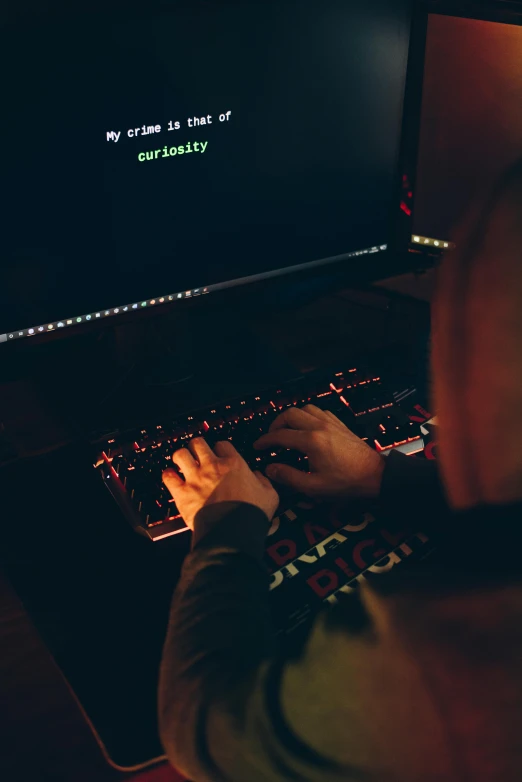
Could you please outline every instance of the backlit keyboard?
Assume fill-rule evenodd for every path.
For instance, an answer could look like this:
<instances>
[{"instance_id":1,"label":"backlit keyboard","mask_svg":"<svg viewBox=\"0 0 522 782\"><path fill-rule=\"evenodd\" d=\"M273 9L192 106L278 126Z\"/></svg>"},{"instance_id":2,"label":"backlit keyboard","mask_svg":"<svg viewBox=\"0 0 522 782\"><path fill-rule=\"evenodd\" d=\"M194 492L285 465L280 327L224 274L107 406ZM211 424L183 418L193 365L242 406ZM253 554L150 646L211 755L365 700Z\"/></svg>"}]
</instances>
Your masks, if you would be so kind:
<instances>
[{"instance_id":1,"label":"backlit keyboard","mask_svg":"<svg viewBox=\"0 0 522 782\"><path fill-rule=\"evenodd\" d=\"M253 444L267 430L278 415L288 407L312 404L335 414L356 434L377 450L385 453L396 447L410 454L422 450L423 444L419 420L414 420L397 404L391 391L376 372L351 368L347 370L319 375L314 373L281 388L272 388L253 395L224 402L203 410L194 411L170 421L156 422L133 430L113 432L95 443L96 451L95 467L135 530L155 541L188 530L162 480L162 471L173 464L171 458L174 451L187 445L192 438L203 436L212 447L219 440L229 439L253 469L262 471L272 462L284 462L307 471L306 456L291 450L254 451ZM293 496L282 488L280 511Z\"/></svg>"}]
</instances>

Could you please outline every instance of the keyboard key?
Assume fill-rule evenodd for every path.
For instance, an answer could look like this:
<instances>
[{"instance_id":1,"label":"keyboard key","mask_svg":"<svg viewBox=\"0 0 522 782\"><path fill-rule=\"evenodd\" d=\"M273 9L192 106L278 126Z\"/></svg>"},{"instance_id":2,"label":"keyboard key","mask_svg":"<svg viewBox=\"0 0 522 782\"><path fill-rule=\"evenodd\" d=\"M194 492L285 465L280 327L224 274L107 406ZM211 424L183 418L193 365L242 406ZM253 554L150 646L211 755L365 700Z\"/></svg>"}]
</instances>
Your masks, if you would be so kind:
<instances>
[{"instance_id":1,"label":"keyboard key","mask_svg":"<svg viewBox=\"0 0 522 782\"><path fill-rule=\"evenodd\" d=\"M264 472L269 464L281 462L306 472L309 468L306 456L295 451L280 448L262 452L254 450L253 443L269 429L274 420L286 409L312 404L335 415L353 431L378 450L392 448L396 443L416 436L418 428L395 405L379 375L354 367L323 377L314 374L284 386L241 397L167 421L159 421L125 433L112 432L101 448L111 462L111 471L100 452L96 461L104 480L109 483L117 476L135 513L141 518L143 530L153 529L152 539L162 539L161 525L165 525L167 536L185 528L174 520L180 514L162 479L162 473L168 467L180 472L172 460L172 454L180 448L187 447L192 438L202 436L212 449L220 441L227 440L233 444L252 469ZM292 501L292 491L276 485L283 504Z\"/></svg>"}]
</instances>

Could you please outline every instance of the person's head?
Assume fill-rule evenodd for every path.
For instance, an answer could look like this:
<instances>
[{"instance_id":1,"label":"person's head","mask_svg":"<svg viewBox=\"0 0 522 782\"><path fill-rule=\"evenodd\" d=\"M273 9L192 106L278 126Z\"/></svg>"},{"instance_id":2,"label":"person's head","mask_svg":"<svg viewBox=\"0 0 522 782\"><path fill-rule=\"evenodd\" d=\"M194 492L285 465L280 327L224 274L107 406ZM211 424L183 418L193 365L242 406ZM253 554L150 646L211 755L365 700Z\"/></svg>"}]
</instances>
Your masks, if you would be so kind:
<instances>
[{"instance_id":1,"label":"person's head","mask_svg":"<svg viewBox=\"0 0 522 782\"><path fill-rule=\"evenodd\" d=\"M456 508L465 508L480 503L506 503L522 499L522 159L504 175L493 191L477 200L455 239L457 248L445 258L439 271L438 287L433 307L433 343L432 363L434 402L440 425L440 462L443 479L450 503Z\"/></svg>"}]
</instances>

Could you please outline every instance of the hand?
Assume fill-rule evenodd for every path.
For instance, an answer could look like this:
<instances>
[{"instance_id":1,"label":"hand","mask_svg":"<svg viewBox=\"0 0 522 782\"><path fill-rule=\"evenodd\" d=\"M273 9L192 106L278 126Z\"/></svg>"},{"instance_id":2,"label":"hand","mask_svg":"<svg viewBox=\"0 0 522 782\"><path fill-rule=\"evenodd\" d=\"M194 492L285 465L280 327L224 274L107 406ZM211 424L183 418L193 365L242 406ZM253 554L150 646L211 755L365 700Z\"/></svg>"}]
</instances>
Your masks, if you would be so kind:
<instances>
[{"instance_id":1,"label":"hand","mask_svg":"<svg viewBox=\"0 0 522 782\"><path fill-rule=\"evenodd\" d=\"M172 495L185 522L190 529L194 530L194 520L199 510L205 506L221 502L244 502L259 507L267 516L271 520L279 503L278 495L268 479L259 473L253 473L244 460L229 441L218 442L213 451L203 438L195 438L189 442L189 447L176 451L172 457L173 461L184 475L185 481L174 469L166 469L163 474L163 480Z\"/></svg>"},{"instance_id":2,"label":"hand","mask_svg":"<svg viewBox=\"0 0 522 782\"><path fill-rule=\"evenodd\" d=\"M272 479L307 495L329 499L375 498L379 495L384 465L384 459L346 427L336 416L313 405L308 405L301 409L290 408L279 416L272 424L268 433L260 438L253 446L257 449L280 447L297 450L307 455L310 471L306 473L283 464L273 464L267 468L266 473Z\"/></svg>"}]
</instances>

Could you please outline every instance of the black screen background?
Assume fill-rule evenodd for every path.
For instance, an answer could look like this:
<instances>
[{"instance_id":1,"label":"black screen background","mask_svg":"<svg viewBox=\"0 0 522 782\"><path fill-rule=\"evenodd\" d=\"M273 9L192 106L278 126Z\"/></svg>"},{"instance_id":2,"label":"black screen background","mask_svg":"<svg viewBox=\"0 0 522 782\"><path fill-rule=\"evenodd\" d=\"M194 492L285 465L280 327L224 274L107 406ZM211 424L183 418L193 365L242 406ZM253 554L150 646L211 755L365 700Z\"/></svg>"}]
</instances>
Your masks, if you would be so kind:
<instances>
[{"instance_id":1,"label":"black screen background","mask_svg":"<svg viewBox=\"0 0 522 782\"><path fill-rule=\"evenodd\" d=\"M0 241L0 331L20 328L344 253L389 241L391 203L399 142L409 29L408 3L372 2L357 8L338 0L266 0L262 3L220 2L150 3L142 16L119 10L25 20L4 26L2 40L4 127L3 175L5 200ZM208 141L207 151L140 163L137 153L196 140ZM143 125L162 124L161 134L128 139L126 130ZM187 116L213 115L210 127L187 128ZM122 131L118 143L106 141L106 131ZM166 132L167 121L181 121L181 130ZM218 122L218 113L232 111L229 123Z\"/></svg>"}]
</instances>

